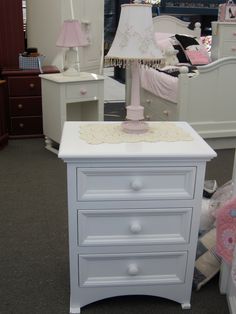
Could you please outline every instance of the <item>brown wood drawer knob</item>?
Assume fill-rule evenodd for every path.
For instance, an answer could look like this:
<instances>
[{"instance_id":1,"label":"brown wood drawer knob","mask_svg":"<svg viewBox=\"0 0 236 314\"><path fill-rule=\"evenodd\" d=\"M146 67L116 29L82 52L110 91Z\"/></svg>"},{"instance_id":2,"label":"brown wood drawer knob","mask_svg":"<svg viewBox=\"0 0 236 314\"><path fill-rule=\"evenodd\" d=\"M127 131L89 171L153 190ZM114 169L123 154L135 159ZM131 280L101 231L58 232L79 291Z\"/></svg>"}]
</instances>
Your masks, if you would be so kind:
<instances>
[{"instance_id":1,"label":"brown wood drawer knob","mask_svg":"<svg viewBox=\"0 0 236 314\"><path fill-rule=\"evenodd\" d=\"M24 123L21 123L19 124L20 128L24 128Z\"/></svg>"},{"instance_id":2,"label":"brown wood drawer knob","mask_svg":"<svg viewBox=\"0 0 236 314\"><path fill-rule=\"evenodd\" d=\"M18 106L18 109L22 109L23 107L23 105L22 104L18 104L17 108Z\"/></svg>"},{"instance_id":3,"label":"brown wood drawer knob","mask_svg":"<svg viewBox=\"0 0 236 314\"><path fill-rule=\"evenodd\" d=\"M32 90L35 86L35 84L34 83L30 83L29 85Z\"/></svg>"}]
</instances>

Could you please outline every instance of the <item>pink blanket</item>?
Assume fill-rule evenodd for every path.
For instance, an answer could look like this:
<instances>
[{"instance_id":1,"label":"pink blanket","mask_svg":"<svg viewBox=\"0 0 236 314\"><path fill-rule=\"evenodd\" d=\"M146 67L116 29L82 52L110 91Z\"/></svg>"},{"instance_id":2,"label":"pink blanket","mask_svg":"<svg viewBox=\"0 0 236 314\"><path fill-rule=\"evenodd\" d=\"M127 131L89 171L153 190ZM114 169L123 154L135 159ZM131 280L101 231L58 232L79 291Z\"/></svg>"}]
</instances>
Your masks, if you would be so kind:
<instances>
[{"instance_id":1,"label":"pink blanket","mask_svg":"<svg viewBox=\"0 0 236 314\"><path fill-rule=\"evenodd\" d=\"M174 103L177 103L178 78L176 77L171 76L165 73L160 72L152 68L148 68L142 67L140 69L140 80L142 88L143 88L157 96L162 97L160 98L166 99Z\"/></svg>"},{"instance_id":2,"label":"pink blanket","mask_svg":"<svg viewBox=\"0 0 236 314\"><path fill-rule=\"evenodd\" d=\"M217 213L216 222L216 234L217 236L216 251L224 260L226 262L230 265L233 259L233 254L236 242L236 197L234 197L223 206L222 208L218 209Z\"/></svg>"}]
</instances>

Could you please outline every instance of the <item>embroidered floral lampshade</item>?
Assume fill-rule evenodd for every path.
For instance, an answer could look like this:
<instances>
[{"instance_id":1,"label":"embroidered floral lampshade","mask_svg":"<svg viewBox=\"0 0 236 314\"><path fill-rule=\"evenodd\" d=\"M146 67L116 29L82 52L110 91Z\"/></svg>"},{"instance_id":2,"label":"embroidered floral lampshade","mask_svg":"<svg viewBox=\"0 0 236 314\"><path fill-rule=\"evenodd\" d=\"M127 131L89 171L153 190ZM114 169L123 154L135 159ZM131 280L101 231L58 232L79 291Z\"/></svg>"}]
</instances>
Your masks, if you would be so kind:
<instances>
[{"instance_id":1,"label":"embroidered floral lampshade","mask_svg":"<svg viewBox=\"0 0 236 314\"><path fill-rule=\"evenodd\" d=\"M82 29L79 21L77 20L66 20L63 24L57 41L56 44L57 46L62 47L68 48L70 49L66 51L65 56L65 67L66 71L62 73L65 75L79 75L80 70L79 67L79 56L78 51L74 48L88 45L88 41Z\"/></svg>"},{"instance_id":2,"label":"embroidered floral lampshade","mask_svg":"<svg viewBox=\"0 0 236 314\"><path fill-rule=\"evenodd\" d=\"M152 4L141 4L136 2L132 4L123 4L121 7L120 19L114 40L110 49L105 58L111 66L119 66L124 67L131 65L132 80L131 95L131 104L127 106L127 113L126 120L123 125L124 130L127 132L141 133L146 131L148 127L146 123L144 123L144 109L140 104L140 91L139 64L143 64L149 66L157 66L163 58L162 53L155 43L152 18Z\"/></svg>"}]
</instances>

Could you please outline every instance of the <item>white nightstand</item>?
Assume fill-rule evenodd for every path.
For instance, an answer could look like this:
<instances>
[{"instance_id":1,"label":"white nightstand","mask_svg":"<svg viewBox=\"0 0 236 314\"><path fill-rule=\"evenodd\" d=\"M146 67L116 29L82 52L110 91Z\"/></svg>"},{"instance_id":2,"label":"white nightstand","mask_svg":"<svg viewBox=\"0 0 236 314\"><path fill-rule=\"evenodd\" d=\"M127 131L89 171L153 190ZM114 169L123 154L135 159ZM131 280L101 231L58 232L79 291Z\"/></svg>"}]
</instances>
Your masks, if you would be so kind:
<instances>
[{"instance_id":1,"label":"white nightstand","mask_svg":"<svg viewBox=\"0 0 236 314\"><path fill-rule=\"evenodd\" d=\"M56 144L60 143L61 136L64 122L67 121L91 121L104 120L104 77L96 74L81 72L80 76L66 76L61 73L40 75L42 82L42 98L43 120L43 132L45 136L46 148L57 153Z\"/></svg>"},{"instance_id":2,"label":"white nightstand","mask_svg":"<svg viewBox=\"0 0 236 314\"><path fill-rule=\"evenodd\" d=\"M85 305L104 298L120 295L149 295L167 298L181 303L183 309L190 309L190 302L201 207L206 162L217 155L187 123L177 121L175 124L189 133L193 139L189 141L165 142L147 142L91 145L80 138L80 128L85 122L65 122L59 153L59 157L67 163L69 227L70 281L71 292L70 303L70 313L80 313L80 308Z\"/></svg>"},{"instance_id":3,"label":"white nightstand","mask_svg":"<svg viewBox=\"0 0 236 314\"><path fill-rule=\"evenodd\" d=\"M217 60L217 59L225 57L236 56L236 23L228 22L222 22L214 21L211 23L212 27L212 39L211 56L213 61Z\"/></svg>"}]
</instances>

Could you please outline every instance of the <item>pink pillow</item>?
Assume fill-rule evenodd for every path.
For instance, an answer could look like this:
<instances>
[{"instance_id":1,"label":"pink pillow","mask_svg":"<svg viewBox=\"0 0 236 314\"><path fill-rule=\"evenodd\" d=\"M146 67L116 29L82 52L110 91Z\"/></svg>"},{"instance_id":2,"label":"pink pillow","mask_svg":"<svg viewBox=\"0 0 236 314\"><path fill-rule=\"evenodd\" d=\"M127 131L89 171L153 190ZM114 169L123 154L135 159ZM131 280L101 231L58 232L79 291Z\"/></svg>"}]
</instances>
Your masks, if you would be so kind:
<instances>
[{"instance_id":1,"label":"pink pillow","mask_svg":"<svg viewBox=\"0 0 236 314\"><path fill-rule=\"evenodd\" d=\"M191 64L194 65L202 65L209 64L211 61L209 54L205 47L201 44L197 45L188 46L186 50L185 51L186 56L189 58Z\"/></svg>"},{"instance_id":2,"label":"pink pillow","mask_svg":"<svg viewBox=\"0 0 236 314\"><path fill-rule=\"evenodd\" d=\"M187 50L186 49L185 53L189 59L191 64L194 65L204 65L209 63L209 59L208 58L205 54L200 51L196 51L192 50L193 51Z\"/></svg>"},{"instance_id":3,"label":"pink pillow","mask_svg":"<svg viewBox=\"0 0 236 314\"><path fill-rule=\"evenodd\" d=\"M165 38L167 39L162 39L157 41L156 39L156 42L158 47L163 51L165 51L167 49L172 49L170 48L174 49L169 38Z\"/></svg>"},{"instance_id":4,"label":"pink pillow","mask_svg":"<svg viewBox=\"0 0 236 314\"><path fill-rule=\"evenodd\" d=\"M156 32L155 31L154 36L157 43L160 39L161 40L166 39L171 37L175 35L171 33Z\"/></svg>"},{"instance_id":5,"label":"pink pillow","mask_svg":"<svg viewBox=\"0 0 236 314\"><path fill-rule=\"evenodd\" d=\"M177 50L175 50L171 42L171 38L168 38L164 39L156 41L158 47L161 51L162 52L165 59L165 65L175 65L179 63L179 61L176 55Z\"/></svg>"}]
</instances>

